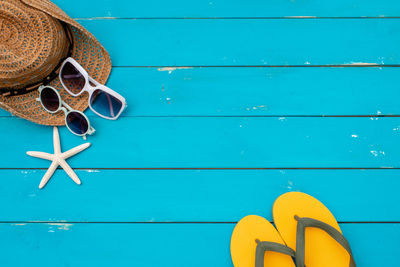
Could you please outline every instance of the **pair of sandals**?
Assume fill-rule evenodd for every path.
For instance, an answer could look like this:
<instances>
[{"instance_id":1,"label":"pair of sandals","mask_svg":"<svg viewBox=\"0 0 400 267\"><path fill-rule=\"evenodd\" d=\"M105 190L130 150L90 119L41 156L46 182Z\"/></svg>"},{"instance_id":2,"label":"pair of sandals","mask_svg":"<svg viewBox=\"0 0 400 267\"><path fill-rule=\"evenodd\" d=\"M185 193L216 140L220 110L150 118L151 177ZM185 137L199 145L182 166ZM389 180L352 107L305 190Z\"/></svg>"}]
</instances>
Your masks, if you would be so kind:
<instances>
[{"instance_id":1,"label":"pair of sandals","mask_svg":"<svg viewBox=\"0 0 400 267\"><path fill-rule=\"evenodd\" d=\"M273 217L276 228L268 221L260 216L252 215L246 216L238 222L233 231L231 239L231 257L235 267L325 267L352 267L356 266L349 243L342 234L339 225L332 214L321 202L307 194L298 192L289 192L278 197L273 206Z\"/></svg>"}]
</instances>

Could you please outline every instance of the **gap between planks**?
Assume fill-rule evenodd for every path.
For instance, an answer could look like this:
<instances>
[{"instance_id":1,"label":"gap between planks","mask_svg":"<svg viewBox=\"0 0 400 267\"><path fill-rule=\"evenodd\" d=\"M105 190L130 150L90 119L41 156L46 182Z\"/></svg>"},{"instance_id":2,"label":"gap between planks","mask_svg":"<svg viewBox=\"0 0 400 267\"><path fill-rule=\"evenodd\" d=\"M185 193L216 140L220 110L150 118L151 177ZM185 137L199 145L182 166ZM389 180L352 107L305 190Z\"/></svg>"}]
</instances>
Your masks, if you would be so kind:
<instances>
[{"instance_id":1,"label":"gap between planks","mask_svg":"<svg viewBox=\"0 0 400 267\"><path fill-rule=\"evenodd\" d=\"M74 168L74 170L399 170L399 167L389 167L383 166L385 167L268 167L262 168L264 167L244 168L227 167L221 168L213 168L201 167L203 168L190 167L180 168L182 167L159 168L100 168L94 167L88 168L86 167ZM0 168L0 170L46 170L49 168L21 168L16 167L12 168Z\"/></svg>"},{"instance_id":2,"label":"gap between planks","mask_svg":"<svg viewBox=\"0 0 400 267\"><path fill-rule=\"evenodd\" d=\"M396 118L400 117L400 115L393 114L387 115L381 115L372 114L370 115L219 115L205 115L207 116L201 115L178 115L168 116L170 115L162 116L158 116L160 115L154 116L150 115L138 116L122 116L128 118L386 118ZM1 115L0 118L8 118L12 117L12 115ZM97 116L89 115L88 118L97 118Z\"/></svg>"},{"instance_id":3,"label":"gap between planks","mask_svg":"<svg viewBox=\"0 0 400 267\"><path fill-rule=\"evenodd\" d=\"M203 222L199 221L198 222L194 221L169 221L161 222L163 221L155 222L148 222L144 221L128 222L123 221L119 222L95 221L73 221L58 220L54 221L0 221L0 225L3 224L54 224L111 224L234 224L239 223L235 221L229 222L215 222L207 221ZM339 224L400 224L400 221L375 221L371 222L367 221L338 221ZM273 220L269 222L274 223Z\"/></svg>"},{"instance_id":4,"label":"gap between planks","mask_svg":"<svg viewBox=\"0 0 400 267\"><path fill-rule=\"evenodd\" d=\"M177 69L200 68L336 68L359 67L373 67L377 68L388 67L400 67L400 64L383 64L363 62L352 62L354 63L339 64L335 64L315 65L311 64L305 65L184 65L180 66L176 65L171 66L169 65L159 65L137 66L117 66L113 65L112 68L172 68Z\"/></svg>"},{"instance_id":5,"label":"gap between planks","mask_svg":"<svg viewBox=\"0 0 400 267\"><path fill-rule=\"evenodd\" d=\"M382 15L380 16L361 16L343 17L337 16L339 17L329 16L325 17L311 16L294 16L272 17L135 17L91 17L73 18L76 20L83 20L87 21L94 20L276 20L299 19L313 19L317 20L324 19L399 19L400 16L388 16Z\"/></svg>"}]
</instances>

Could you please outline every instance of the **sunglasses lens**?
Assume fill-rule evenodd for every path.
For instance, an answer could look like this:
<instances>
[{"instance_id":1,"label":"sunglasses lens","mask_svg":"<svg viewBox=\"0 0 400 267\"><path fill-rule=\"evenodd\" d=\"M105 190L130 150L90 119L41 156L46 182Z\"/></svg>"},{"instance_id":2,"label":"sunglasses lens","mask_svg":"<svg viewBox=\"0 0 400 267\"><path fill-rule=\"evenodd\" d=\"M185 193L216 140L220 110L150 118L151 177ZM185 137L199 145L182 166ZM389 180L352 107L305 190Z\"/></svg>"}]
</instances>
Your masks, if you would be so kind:
<instances>
[{"instance_id":1,"label":"sunglasses lens","mask_svg":"<svg viewBox=\"0 0 400 267\"><path fill-rule=\"evenodd\" d=\"M61 78L64 85L68 90L74 94L78 94L82 91L84 87L86 82L85 78L81 72L72 64L69 62L65 63L61 71Z\"/></svg>"},{"instance_id":2,"label":"sunglasses lens","mask_svg":"<svg viewBox=\"0 0 400 267\"><path fill-rule=\"evenodd\" d=\"M111 118L115 118L119 113L123 107L123 105L121 101L115 97L99 89L96 89L92 94L90 100L90 104L93 110L106 117Z\"/></svg>"},{"instance_id":3,"label":"sunglasses lens","mask_svg":"<svg viewBox=\"0 0 400 267\"><path fill-rule=\"evenodd\" d=\"M40 98L43 105L46 109L52 112L54 112L58 110L60 106L60 100L58 95L55 90L51 89L53 88L46 87L44 88L43 88L40 94Z\"/></svg>"},{"instance_id":4,"label":"sunglasses lens","mask_svg":"<svg viewBox=\"0 0 400 267\"><path fill-rule=\"evenodd\" d=\"M81 135L85 134L88 131L89 127L89 123L87 119L80 113L72 111L73 112L69 112L66 118L66 122L70 130L76 134Z\"/></svg>"}]
</instances>

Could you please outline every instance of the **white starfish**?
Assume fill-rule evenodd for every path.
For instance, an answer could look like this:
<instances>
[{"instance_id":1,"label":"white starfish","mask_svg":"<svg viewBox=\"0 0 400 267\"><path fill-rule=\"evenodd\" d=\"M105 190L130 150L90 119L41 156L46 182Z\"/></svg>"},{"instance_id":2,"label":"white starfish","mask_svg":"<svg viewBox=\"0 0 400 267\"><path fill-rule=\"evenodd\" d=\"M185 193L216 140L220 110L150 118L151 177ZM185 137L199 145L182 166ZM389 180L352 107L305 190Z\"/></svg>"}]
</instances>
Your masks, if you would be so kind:
<instances>
[{"instance_id":1,"label":"white starfish","mask_svg":"<svg viewBox=\"0 0 400 267\"><path fill-rule=\"evenodd\" d=\"M28 151L27 154L31 156L48 160L52 161L51 165L43 177L39 185L40 189L44 187L47 183L59 165L60 165L74 182L78 184L82 184L80 180L71 167L67 164L66 159L84 150L90 146L90 143L85 143L69 150L63 153L61 151L59 132L57 127L53 127L53 132L54 154L45 153L45 152L32 151Z\"/></svg>"}]
</instances>

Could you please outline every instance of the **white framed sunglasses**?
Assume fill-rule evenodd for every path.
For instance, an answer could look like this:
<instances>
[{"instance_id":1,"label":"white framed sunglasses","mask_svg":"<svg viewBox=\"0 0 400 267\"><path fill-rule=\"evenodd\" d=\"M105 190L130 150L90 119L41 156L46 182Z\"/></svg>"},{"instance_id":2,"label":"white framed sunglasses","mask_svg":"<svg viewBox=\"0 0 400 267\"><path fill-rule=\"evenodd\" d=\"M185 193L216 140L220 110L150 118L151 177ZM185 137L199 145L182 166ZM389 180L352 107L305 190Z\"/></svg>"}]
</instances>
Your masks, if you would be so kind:
<instances>
[{"instance_id":1,"label":"white framed sunglasses","mask_svg":"<svg viewBox=\"0 0 400 267\"><path fill-rule=\"evenodd\" d=\"M116 120L127 106L126 99L113 90L104 85L101 84L89 76L87 72L77 61L70 57L69 57L62 63L59 74L59 78L64 89L74 96L78 96L87 91L89 95L89 106L92 111L99 116L105 118L105 119Z\"/></svg>"},{"instance_id":2,"label":"white framed sunglasses","mask_svg":"<svg viewBox=\"0 0 400 267\"><path fill-rule=\"evenodd\" d=\"M70 132L76 135L81 136L85 139L87 134L90 135L94 133L95 129L91 127L90 122L86 115L80 111L74 110L67 104L62 100L60 95L56 89L50 86L43 85L38 88L40 95L36 100L40 102L44 109L50 113L55 113L61 111L63 111L65 115L65 123Z\"/></svg>"}]
</instances>

